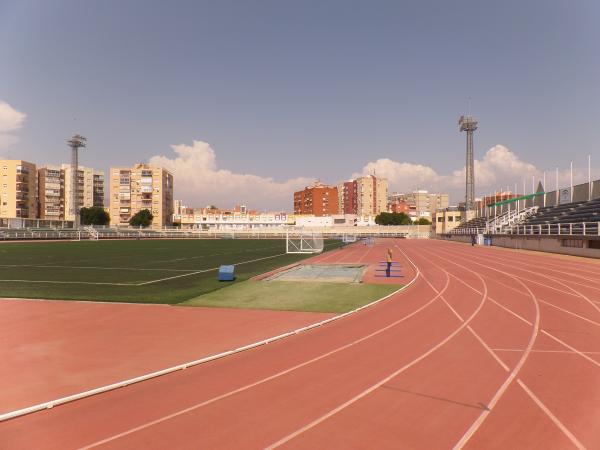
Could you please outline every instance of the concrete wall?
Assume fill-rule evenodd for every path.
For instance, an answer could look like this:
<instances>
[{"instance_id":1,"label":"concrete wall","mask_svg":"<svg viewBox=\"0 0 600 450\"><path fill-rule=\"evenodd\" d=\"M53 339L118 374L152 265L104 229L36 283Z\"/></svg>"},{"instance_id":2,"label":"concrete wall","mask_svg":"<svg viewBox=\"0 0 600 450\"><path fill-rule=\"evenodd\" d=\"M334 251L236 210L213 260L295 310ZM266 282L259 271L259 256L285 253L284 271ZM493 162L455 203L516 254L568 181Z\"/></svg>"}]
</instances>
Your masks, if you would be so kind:
<instances>
[{"instance_id":1,"label":"concrete wall","mask_svg":"<svg viewBox=\"0 0 600 450\"><path fill-rule=\"evenodd\" d=\"M591 238L587 237L567 236L560 237L550 236L510 236L492 235L492 245L502 247L539 251L587 257L600 258L600 248L590 248L590 242ZM563 246L563 239L576 240L583 240L583 248L569 247ZM449 240L470 243L471 237L462 235L452 236Z\"/></svg>"}]
</instances>

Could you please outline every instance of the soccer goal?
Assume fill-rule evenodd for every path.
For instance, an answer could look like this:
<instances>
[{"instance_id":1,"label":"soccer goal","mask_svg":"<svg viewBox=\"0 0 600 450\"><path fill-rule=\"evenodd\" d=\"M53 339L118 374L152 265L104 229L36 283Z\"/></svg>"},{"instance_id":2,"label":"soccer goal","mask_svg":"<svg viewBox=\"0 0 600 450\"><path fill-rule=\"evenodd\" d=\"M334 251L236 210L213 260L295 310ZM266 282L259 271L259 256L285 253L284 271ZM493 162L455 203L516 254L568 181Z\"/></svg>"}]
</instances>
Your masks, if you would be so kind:
<instances>
[{"instance_id":1,"label":"soccer goal","mask_svg":"<svg viewBox=\"0 0 600 450\"><path fill-rule=\"evenodd\" d=\"M324 240L322 234L309 232L286 232L286 253L293 254L310 254L322 252L324 247Z\"/></svg>"},{"instance_id":2,"label":"soccer goal","mask_svg":"<svg viewBox=\"0 0 600 450\"><path fill-rule=\"evenodd\" d=\"M357 237L356 234L353 234L345 233L342 238L342 242L345 243L353 243L357 241Z\"/></svg>"}]
</instances>

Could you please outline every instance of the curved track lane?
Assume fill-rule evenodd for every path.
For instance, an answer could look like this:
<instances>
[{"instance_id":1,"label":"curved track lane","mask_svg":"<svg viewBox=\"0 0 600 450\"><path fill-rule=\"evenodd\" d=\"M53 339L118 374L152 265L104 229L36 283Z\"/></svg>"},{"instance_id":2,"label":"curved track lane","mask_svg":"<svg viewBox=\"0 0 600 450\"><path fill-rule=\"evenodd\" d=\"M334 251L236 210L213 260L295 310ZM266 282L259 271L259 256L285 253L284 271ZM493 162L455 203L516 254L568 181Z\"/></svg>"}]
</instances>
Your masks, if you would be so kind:
<instances>
[{"instance_id":1,"label":"curved track lane","mask_svg":"<svg viewBox=\"0 0 600 450\"><path fill-rule=\"evenodd\" d=\"M425 240L414 241L398 240L396 248L420 268L420 276L411 287L372 307L322 327L247 352L0 424L0 442L8 448L423 448L600 448L600 408L600 319L598 283L594 277L600 266L584 260L564 261L554 257ZM357 245L316 258L320 263L375 262L382 259L389 240L372 248Z\"/></svg>"}]
</instances>

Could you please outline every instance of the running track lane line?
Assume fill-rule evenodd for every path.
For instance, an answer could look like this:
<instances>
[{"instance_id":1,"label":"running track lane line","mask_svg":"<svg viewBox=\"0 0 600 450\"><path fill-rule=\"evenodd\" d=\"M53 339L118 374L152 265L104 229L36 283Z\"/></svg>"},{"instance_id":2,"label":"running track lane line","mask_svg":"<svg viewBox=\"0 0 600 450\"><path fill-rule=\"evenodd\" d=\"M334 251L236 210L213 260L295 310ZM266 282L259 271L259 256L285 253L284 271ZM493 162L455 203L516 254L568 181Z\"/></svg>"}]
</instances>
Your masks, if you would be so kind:
<instances>
[{"instance_id":1,"label":"running track lane line","mask_svg":"<svg viewBox=\"0 0 600 450\"><path fill-rule=\"evenodd\" d=\"M536 315L531 336L528 344L520 359L504 382L498 389L488 404L488 408L483 410L477 418L454 447L456 449L462 449L471 438L477 431L517 376L523 365L530 354L539 331L539 326L540 316L539 305L535 296L531 290L518 278L501 270L489 267L493 270L508 276L516 281L524 287L531 297L534 303L536 311ZM424 250L424 252L462 268L466 269L473 273L485 283L481 275L471 269L466 268L466 267L451 260L440 256L430 251ZM486 285L486 294L487 292L487 283Z\"/></svg>"},{"instance_id":2,"label":"running track lane line","mask_svg":"<svg viewBox=\"0 0 600 450\"><path fill-rule=\"evenodd\" d=\"M469 318L464 322L454 331L444 339L417 358L402 367L378 382L347 401L320 417L284 437L278 441L268 446L265 450L271 450L277 448L323 422L374 391L398 375L416 364L430 355L449 341L467 326L472 319L477 315L485 303L487 296L487 286L484 281L484 294L479 305ZM396 245L396 248L408 259L409 259L405 252ZM421 276L425 279L424 275Z\"/></svg>"},{"instance_id":3,"label":"running track lane line","mask_svg":"<svg viewBox=\"0 0 600 450\"><path fill-rule=\"evenodd\" d=\"M67 403L116 389L181 370L248 350L295 335L343 318L384 301L411 286L421 275L419 269L411 260L407 258L410 263L415 269L415 275L407 284L402 286L397 290L379 299L355 309L319 322L311 324L301 328L256 342L231 350L196 360L188 362L119 382L46 402L38 404L25 408L13 411L0 415L0 422L46 409L49 409L62 404Z\"/></svg>"},{"instance_id":4,"label":"running track lane line","mask_svg":"<svg viewBox=\"0 0 600 450\"><path fill-rule=\"evenodd\" d=\"M439 293L434 287L435 296L425 304L414 311L394 322L372 333L305 362L297 365L255 382L189 407L123 432L85 446L78 450L87 450L110 442L177 417L245 391L287 374L318 361L365 341L390 329L419 313L438 299L448 289L450 277L446 274L446 283Z\"/></svg>"},{"instance_id":5,"label":"running track lane line","mask_svg":"<svg viewBox=\"0 0 600 450\"><path fill-rule=\"evenodd\" d=\"M586 356L586 354L590 354L592 352L581 352L543 329L539 331L545 335L549 337L559 343L572 352L577 354L581 356L596 366L600 367L600 363ZM509 309L500 303L489 297L488 299L492 302L520 320L528 325L533 326L533 324L529 321L513 311ZM466 283L461 279L452 274L450 275L456 279L463 284L476 292L476 293L481 294L481 292ZM503 350L508 351L517 351L510 349L496 349L499 351ZM543 352L540 350L532 350L532 352ZM523 350L517 350L522 352Z\"/></svg>"},{"instance_id":6,"label":"running track lane line","mask_svg":"<svg viewBox=\"0 0 600 450\"><path fill-rule=\"evenodd\" d=\"M525 384L521 379L517 379L517 382L521 387L530 397L536 404L565 435L572 443L576 448L581 449L586 449L581 443L568 429L541 401ZM519 362L511 374L514 378L529 355L532 351L533 341L531 341L531 345L526 348ZM599 366L600 366L597 362L571 347L566 344L543 330L540 331L545 334L554 339L571 350L579 354L590 361ZM465 434L459 443L454 448L462 448L473 435L477 430L481 424L474 430L470 435ZM484 266L508 275L512 278L518 281L533 295L529 289L520 281L516 277L496 269L486 266ZM536 325L538 325L539 330L539 309L536 303ZM492 404L489 405L489 411L483 411L479 418L485 415L489 414L493 408ZM487 348L490 353L494 354L492 350L480 339L479 339L482 344ZM438 256L440 258L448 261L457 265L462 266L454 262ZM537 331L532 337L534 341L537 334ZM499 361L498 356L495 360ZM478 422L476 421L471 428ZM525 351L527 353L525 356ZM535 295L533 298L535 299ZM516 313L512 313L516 315ZM505 366L501 364L503 367Z\"/></svg>"},{"instance_id":7,"label":"running track lane line","mask_svg":"<svg viewBox=\"0 0 600 450\"><path fill-rule=\"evenodd\" d=\"M581 450L585 450L585 447L581 443L562 423L527 386L523 383L521 379L518 379L517 382L521 387L537 405L559 428L571 441L577 449Z\"/></svg>"},{"instance_id":8,"label":"running track lane line","mask_svg":"<svg viewBox=\"0 0 600 450\"><path fill-rule=\"evenodd\" d=\"M576 448L581 449L585 448L573 434L541 401L525 384L521 379L517 379L517 382L536 404L550 419L566 436L573 444ZM473 329L469 326L468 328L482 345L495 359L505 371L510 372L510 369L505 365L491 348L477 335ZM524 353L528 348L519 351ZM454 263L460 267L465 267L459 264ZM441 259L446 259L441 257L437 256ZM454 313L459 317L458 313ZM542 329L541 333L545 333ZM535 351L531 349L530 352ZM454 274L453 276L458 279ZM529 324L533 326L530 322ZM516 365L514 370L516 370Z\"/></svg>"},{"instance_id":9,"label":"running track lane line","mask_svg":"<svg viewBox=\"0 0 600 450\"><path fill-rule=\"evenodd\" d=\"M536 271L529 270L523 269L516 269L518 270L525 271L557 283L565 287L569 290L575 294L568 293L569 295L573 295L581 298L588 302L593 308L600 312L600 307L598 306L586 296L580 292L565 283ZM527 279L518 275L513 275L525 281L529 281L533 283L540 284L544 286L558 291L563 292L557 289L547 285L543 285L542 283ZM498 260L498 258L488 258L500 265L511 267L510 264L505 263ZM481 260L483 258L475 256L471 256L472 260L473 259ZM472 261L476 264L486 267L485 265ZM443 250L440 252L448 254L448 252Z\"/></svg>"}]
</instances>

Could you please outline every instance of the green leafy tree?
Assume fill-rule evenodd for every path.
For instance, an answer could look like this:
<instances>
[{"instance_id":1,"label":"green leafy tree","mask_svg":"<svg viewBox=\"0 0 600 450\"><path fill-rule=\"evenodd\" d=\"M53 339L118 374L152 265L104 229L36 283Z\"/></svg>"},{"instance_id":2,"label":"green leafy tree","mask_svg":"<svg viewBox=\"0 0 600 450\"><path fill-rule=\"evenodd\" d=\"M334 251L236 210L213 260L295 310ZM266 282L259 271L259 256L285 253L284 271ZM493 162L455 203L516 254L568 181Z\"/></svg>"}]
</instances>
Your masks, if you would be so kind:
<instances>
[{"instance_id":1,"label":"green leafy tree","mask_svg":"<svg viewBox=\"0 0 600 450\"><path fill-rule=\"evenodd\" d=\"M143 209L138 212L129 220L129 224L134 227L147 227L151 225L153 218L151 211L147 209Z\"/></svg>"},{"instance_id":2,"label":"green leafy tree","mask_svg":"<svg viewBox=\"0 0 600 450\"><path fill-rule=\"evenodd\" d=\"M80 217L82 225L105 225L109 224L110 220L110 215L101 207L96 206L88 207L84 207L80 209Z\"/></svg>"},{"instance_id":3,"label":"green leafy tree","mask_svg":"<svg viewBox=\"0 0 600 450\"><path fill-rule=\"evenodd\" d=\"M431 223L428 219L424 218L419 218L419 220L417 222L418 225L431 225Z\"/></svg>"},{"instance_id":4,"label":"green leafy tree","mask_svg":"<svg viewBox=\"0 0 600 450\"><path fill-rule=\"evenodd\" d=\"M375 222L380 225L408 225L412 224L410 217L404 213L395 213L383 212L375 217Z\"/></svg>"}]
</instances>

